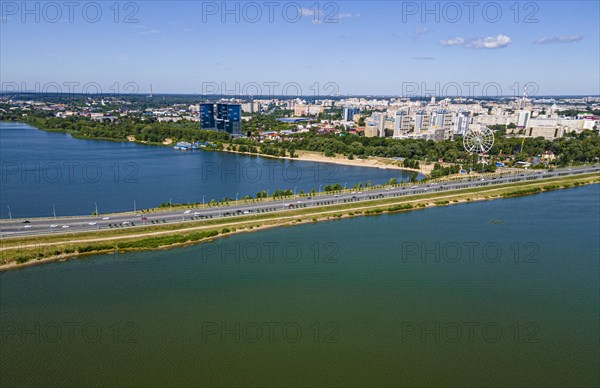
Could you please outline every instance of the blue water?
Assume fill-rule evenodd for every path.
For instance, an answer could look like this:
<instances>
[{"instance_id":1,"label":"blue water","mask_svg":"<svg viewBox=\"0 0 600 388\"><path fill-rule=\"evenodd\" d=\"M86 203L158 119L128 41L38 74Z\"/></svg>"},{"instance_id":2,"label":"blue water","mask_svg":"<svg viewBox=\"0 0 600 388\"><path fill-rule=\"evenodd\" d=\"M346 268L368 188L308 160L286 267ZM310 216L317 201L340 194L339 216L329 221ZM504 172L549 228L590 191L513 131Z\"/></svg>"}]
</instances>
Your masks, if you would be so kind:
<instances>
[{"instance_id":1,"label":"blue water","mask_svg":"<svg viewBox=\"0 0 600 388\"><path fill-rule=\"evenodd\" d=\"M133 210L135 200L136 209L155 207L163 203L190 203L222 199L256 195L258 191L281 189L318 190L328 184L354 185L369 180L374 184L383 183L393 177L399 180L406 179L409 173L403 171L343 166L325 163L315 163L274 159L207 151L188 152L176 151L169 147L139 145L134 143L75 139L67 134L41 131L22 123L0 122L0 158L1 168L0 217L8 218L9 206L13 217L52 216L53 204L58 216L67 215L92 214L96 202L101 213Z\"/></svg>"},{"instance_id":2,"label":"blue water","mask_svg":"<svg viewBox=\"0 0 600 388\"><path fill-rule=\"evenodd\" d=\"M235 235L208 243L170 250L96 256L0 273L0 373L4 386L349 386L357 387L438 386L528 386L532 387L599 386L600 295L600 184L517 198L465 204L397 214L348 219Z\"/></svg>"}]
</instances>

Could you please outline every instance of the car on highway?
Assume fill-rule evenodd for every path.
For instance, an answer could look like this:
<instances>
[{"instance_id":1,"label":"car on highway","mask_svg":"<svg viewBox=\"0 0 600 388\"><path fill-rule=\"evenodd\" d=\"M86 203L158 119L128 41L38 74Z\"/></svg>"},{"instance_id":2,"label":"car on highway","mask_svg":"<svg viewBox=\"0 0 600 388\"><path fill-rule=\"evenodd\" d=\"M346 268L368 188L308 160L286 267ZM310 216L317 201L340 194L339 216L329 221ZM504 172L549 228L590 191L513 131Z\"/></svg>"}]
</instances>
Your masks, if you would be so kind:
<instances>
[{"instance_id":1,"label":"car on highway","mask_svg":"<svg viewBox=\"0 0 600 388\"><path fill-rule=\"evenodd\" d=\"M51 228L55 228L59 226L56 224L51 224L50 226Z\"/></svg>"},{"instance_id":2,"label":"car on highway","mask_svg":"<svg viewBox=\"0 0 600 388\"><path fill-rule=\"evenodd\" d=\"M109 217L104 217L101 219L105 220L109 220L111 218Z\"/></svg>"},{"instance_id":3,"label":"car on highway","mask_svg":"<svg viewBox=\"0 0 600 388\"><path fill-rule=\"evenodd\" d=\"M184 211L184 214L190 214L191 212L191 210L188 210Z\"/></svg>"},{"instance_id":4,"label":"car on highway","mask_svg":"<svg viewBox=\"0 0 600 388\"><path fill-rule=\"evenodd\" d=\"M71 227L68 225L63 225L62 228L66 228L64 229Z\"/></svg>"},{"instance_id":5,"label":"car on highway","mask_svg":"<svg viewBox=\"0 0 600 388\"><path fill-rule=\"evenodd\" d=\"M24 228L30 228L33 226L31 224L28 224L24 225Z\"/></svg>"},{"instance_id":6,"label":"car on highway","mask_svg":"<svg viewBox=\"0 0 600 388\"><path fill-rule=\"evenodd\" d=\"M21 223L25 224L29 224L31 222L27 220L26 220Z\"/></svg>"},{"instance_id":7,"label":"car on highway","mask_svg":"<svg viewBox=\"0 0 600 388\"><path fill-rule=\"evenodd\" d=\"M129 225L132 223L128 221L124 221L123 220L122 225Z\"/></svg>"},{"instance_id":8,"label":"car on highway","mask_svg":"<svg viewBox=\"0 0 600 388\"><path fill-rule=\"evenodd\" d=\"M198 212L195 212L192 214L196 215L200 215L202 213Z\"/></svg>"},{"instance_id":9,"label":"car on highway","mask_svg":"<svg viewBox=\"0 0 600 388\"><path fill-rule=\"evenodd\" d=\"M97 225L97 222L89 222L88 224L89 226L93 226Z\"/></svg>"}]
</instances>

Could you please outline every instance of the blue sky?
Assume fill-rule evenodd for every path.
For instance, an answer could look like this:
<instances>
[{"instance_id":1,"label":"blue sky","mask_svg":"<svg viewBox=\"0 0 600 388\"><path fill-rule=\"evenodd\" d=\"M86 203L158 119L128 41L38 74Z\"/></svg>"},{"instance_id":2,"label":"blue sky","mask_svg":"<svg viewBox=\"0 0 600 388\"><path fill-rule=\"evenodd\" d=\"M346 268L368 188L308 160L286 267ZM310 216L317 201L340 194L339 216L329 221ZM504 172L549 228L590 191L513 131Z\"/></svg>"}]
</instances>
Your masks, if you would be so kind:
<instances>
[{"instance_id":1,"label":"blue sky","mask_svg":"<svg viewBox=\"0 0 600 388\"><path fill-rule=\"evenodd\" d=\"M308 2L240 2L160 1L120 2L118 16L111 1L94 3L83 1L71 10L57 2L61 15L48 3L29 2L26 10L20 2L3 2L0 23L0 75L4 90L17 87L29 90L51 87L53 81L66 92L71 82L75 91L82 90L83 85L99 85L104 92L125 91L125 83L134 83L140 92L148 92L151 83L155 93L199 93L210 91L237 93L254 90L279 93L299 85L303 95L336 93L343 94L458 94L520 94L527 83L531 95L566 94L600 95L600 10L598 1L554 1L518 2L518 15L513 1L477 2L471 17L467 2L332 1ZM96 4L100 4L101 15L96 14Z\"/></svg>"}]
</instances>

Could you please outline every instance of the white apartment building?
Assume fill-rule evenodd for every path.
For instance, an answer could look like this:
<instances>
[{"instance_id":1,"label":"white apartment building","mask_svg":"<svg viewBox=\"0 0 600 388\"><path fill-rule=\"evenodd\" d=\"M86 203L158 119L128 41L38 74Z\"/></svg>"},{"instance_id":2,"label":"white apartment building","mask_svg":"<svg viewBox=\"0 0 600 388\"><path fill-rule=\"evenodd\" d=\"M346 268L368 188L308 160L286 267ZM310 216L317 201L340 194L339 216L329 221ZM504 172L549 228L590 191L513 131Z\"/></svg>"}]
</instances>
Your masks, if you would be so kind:
<instances>
[{"instance_id":1,"label":"white apartment building","mask_svg":"<svg viewBox=\"0 0 600 388\"><path fill-rule=\"evenodd\" d=\"M530 119L531 115L531 111L529 110L522 110L518 112L517 120L517 124L516 122L517 127L521 127L523 128L527 127L529 119Z\"/></svg>"},{"instance_id":2,"label":"white apartment building","mask_svg":"<svg viewBox=\"0 0 600 388\"><path fill-rule=\"evenodd\" d=\"M397 139L401 138L402 134L409 132L413 128L412 124L413 120L411 116L405 112L401 111L397 111L394 116L395 120L394 121L394 126L393 131L394 129L393 137Z\"/></svg>"},{"instance_id":3,"label":"white apartment building","mask_svg":"<svg viewBox=\"0 0 600 388\"><path fill-rule=\"evenodd\" d=\"M471 112L466 111L462 111L457 114L454 125L454 134L464 135L469 129L469 125L471 120L470 113Z\"/></svg>"}]
</instances>

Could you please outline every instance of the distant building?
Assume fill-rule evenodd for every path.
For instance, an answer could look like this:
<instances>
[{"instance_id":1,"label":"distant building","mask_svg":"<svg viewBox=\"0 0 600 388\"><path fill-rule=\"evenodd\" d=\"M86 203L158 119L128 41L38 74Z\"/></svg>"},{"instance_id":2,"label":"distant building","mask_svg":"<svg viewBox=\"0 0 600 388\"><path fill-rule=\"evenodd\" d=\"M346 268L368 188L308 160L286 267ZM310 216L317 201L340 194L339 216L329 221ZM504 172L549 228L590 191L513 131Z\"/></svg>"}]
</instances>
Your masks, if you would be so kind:
<instances>
[{"instance_id":1,"label":"distant building","mask_svg":"<svg viewBox=\"0 0 600 388\"><path fill-rule=\"evenodd\" d=\"M200 116L200 125L201 129L208 130L216 130L215 116L214 105L213 103L201 103L199 112Z\"/></svg>"},{"instance_id":2,"label":"distant building","mask_svg":"<svg viewBox=\"0 0 600 388\"><path fill-rule=\"evenodd\" d=\"M342 121L353 121L354 117L356 114L360 114L360 108L354 107L343 107Z\"/></svg>"},{"instance_id":3,"label":"distant building","mask_svg":"<svg viewBox=\"0 0 600 388\"><path fill-rule=\"evenodd\" d=\"M251 113L260 112L261 108L261 106L260 102L252 101L250 101L250 102L242 104L242 111L247 113Z\"/></svg>"},{"instance_id":4,"label":"distant building","mask_svg":"<svg viewBox=\"0 0 600 388\"><path fill-rule=\"evenodd\" d=\"M412 118L405 112L401 111L397 111L395 115L394 129L393 136L395 138L401 138L402 134L408 132L411 128Z\"/></svg>"},{"instance_id":5,"label":"distant building","mask_svg":"<svg viewBox=\"0 0 600 388\"><path fill-rule=\"evenodd\" d=\"M531 116L531 111L527 110L520 110L518 114L517 123L517 127L525 128L526 127Z\"/></svg>"},{"instance_id":6,"label":"distant building","mask_svg":"<svg viewBox=\"0 0 600 388\"><path fill-rule=\"evenodd\" d=\"M454 126L454 133L456 134L463 135L468 131L470 122L470 112L466 111L462 111L457 114L457 115Z\"/></svg>"},{"instance_id":7,"label":"distant building","mask_svg":"<svg viewBox=\"0 0 600 388\"><path fill-rule=\"evenodd\" d=\"M415 120L414 118L415 123L414 132L417 133L428 130L429 129L430 115L427 111L423 110L420 110L415 113Z\"/></svg>"},{"instance_id":8,"label":"distant building","mask_svg":"<svg viewBox=\"0 0 600 388\"><path fill-rule=\"evenodd\" d=\"M232 134L241 134L241 122L242 110L240 104L222 103L216 104L216 111L215 108L215 104L209 103L204 103L200 105L200 121L202 129L223 131Z\"/></svg>"},{"instance_id":9,"label":"distant building","mask_svg":"<svg viewBox=\"0 0 600 388\"><path fill-rule=\"evenodd\" d=\"M378 135L378 131L377 127L373 126L367 126L365 127L364 128L364 136L367 137L377 137Z\"/></svg>"},{"instance_id":10,"label":"distant building","mask_svg":"<svg viewBox=\"0 0 600 388\"><path fill-rule=\"evenodd\" d=\"M217 109L216 124L217 130L227 132L231 134L241 134L241 104L217 103Z\"/></svg>"},{"instance_id":11,"label":"distant building","mask_svg":"<svg viewBox=\"0 0 600 388\"><path fill-rule=\"evenodd\" d=\"M367 129L374 129L375 133L380 137L385 137L385 131L386 113L382 112L373 112L370 118L367 119L366 125Z\"/></svg>"},{"instance_id":12,"label":"distant building","mask_svg":"<svg viewBox=\"0 0 600 388\"><path fill-rule=\"evenodd\" d=\"M298 104L294 106L294 116L303 116L308 115L315 116L321 113L323 113L324 110L322 105L317 105L313 104L309 105Z\"/></svg>"},{"instance_id":13,"label":"distant building","mask_svg":"<svg viewBox=\"0 0 600 388\"><path fill-rule=\"evenodd\" d=\"M547 140L551 140L563 137L565 133L565 128L560 126L534 126L536 127L531 127L526 130L526 136L533 137L542 137Z\"/></svg>"},{"instance_id":14,"label":"distant building","mask_svg":"<svg viewBox=\"0 0 600 388\"><path fill-rule=\"evenodd\" d=\"M431 120L431 126L444 129L451 129L453 116L451 112L447 110L438 110L432 113Z\"/></svg>"}]
</instances>

